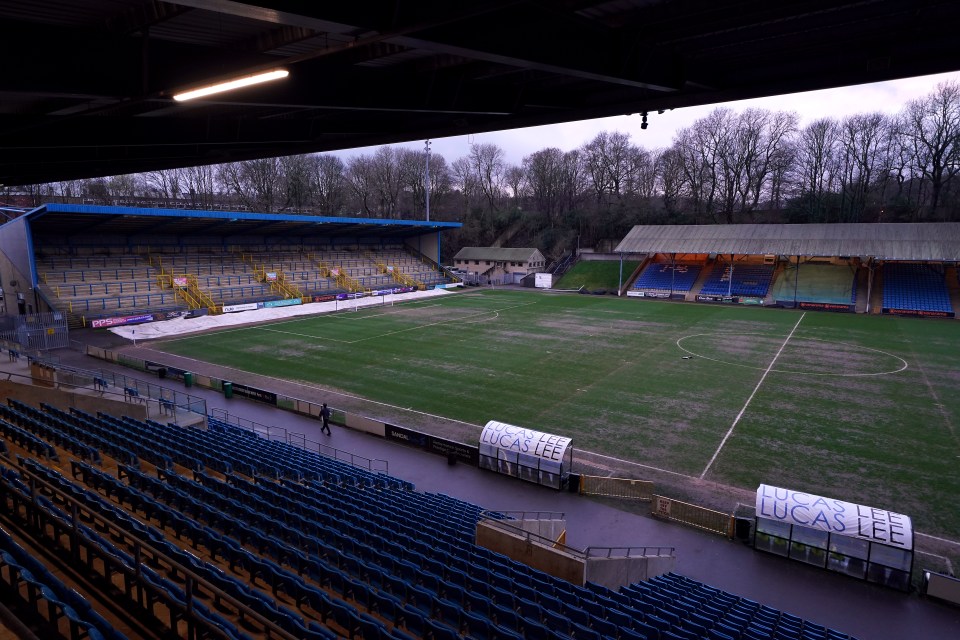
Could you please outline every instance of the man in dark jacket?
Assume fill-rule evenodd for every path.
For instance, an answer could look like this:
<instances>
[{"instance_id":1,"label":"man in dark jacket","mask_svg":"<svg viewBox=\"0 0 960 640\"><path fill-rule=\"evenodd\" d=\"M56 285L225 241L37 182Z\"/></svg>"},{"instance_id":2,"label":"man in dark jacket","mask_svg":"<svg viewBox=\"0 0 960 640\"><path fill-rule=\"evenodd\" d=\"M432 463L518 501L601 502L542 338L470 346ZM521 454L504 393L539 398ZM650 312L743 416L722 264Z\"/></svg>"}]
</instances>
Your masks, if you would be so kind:
<instances>
[{"instance_id":1,"label":"man in dark jacket","mask_svg":"<svg viewBox=\"0 0 960 640\"><path fill-rule=\"evenodd\" d=\"M322 421L322 425L321 432L328 435L332 435L329 426L330 411L326 403L323 403L320 412L320 416Z\"/></svg>"}]
</instances>

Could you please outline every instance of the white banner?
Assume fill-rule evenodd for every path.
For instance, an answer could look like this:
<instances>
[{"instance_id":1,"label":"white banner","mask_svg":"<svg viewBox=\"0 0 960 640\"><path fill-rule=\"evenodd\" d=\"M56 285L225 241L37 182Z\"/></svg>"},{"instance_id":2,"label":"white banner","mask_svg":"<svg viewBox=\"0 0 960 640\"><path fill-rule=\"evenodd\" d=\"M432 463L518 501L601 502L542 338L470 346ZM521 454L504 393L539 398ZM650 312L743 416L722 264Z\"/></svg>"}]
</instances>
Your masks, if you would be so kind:
<instances>
[{"instance_id":1,"label":"white banner","mask_svg":"<svg viewBox=\"0 0 960 640\"><path fill-rule=\"evenodd\" d=\"M798 525L862 539L908 550L913 549L912 524L909 516L888 511L806 493L761 484L756 493L756 517Z\"/></svg>"},{"instance_id":2,"label":"white banner","mask_svg":"<svg viewBox=\"0 0 960 640\"><path fill-rule=\"evenodd\" d=\"M534 283L536 288L551 288L552 284L553 274L549 273L535 273L535 281Z\"/></svg>"},{"instance_id":3,"label":"white banner","mask_svg":"<svg viewBox=\"0 0 960 640\"><path fill-rule=\"evenodd\" d=\"M222 307L224 313L238 312L250 310L254 310L258 308L258 303L245 303L247 304L227 305Z\"/></svg>"},{"instance_id":4,"label":"white banner","mask_svg":"<svg viewBox=\"0 0 960 640\"><path fill-rule=\"evenodd\" d=\"M482 431L479 442L479 453L483 455L516 463L530 468L539 469L553 473L559 473L567 447L572 442L570 438L541 432L495 421L489 421Z\"/></svg>"}]
</instances>

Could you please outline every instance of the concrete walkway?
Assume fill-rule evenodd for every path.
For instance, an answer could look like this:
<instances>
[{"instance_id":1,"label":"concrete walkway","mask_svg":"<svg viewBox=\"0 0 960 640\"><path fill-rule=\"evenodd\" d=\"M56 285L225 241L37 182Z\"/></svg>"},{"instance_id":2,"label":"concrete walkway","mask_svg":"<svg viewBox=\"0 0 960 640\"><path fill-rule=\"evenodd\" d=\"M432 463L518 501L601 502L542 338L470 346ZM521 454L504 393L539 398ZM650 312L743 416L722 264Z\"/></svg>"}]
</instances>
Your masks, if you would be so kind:
<instances>
[{"instance_id":1,"label":"concrete walkway","mask_svg":"<svg viewBox=\"0 0 960 640\"><path fill-rule=\"evenodd\" d=\"M192 387L189 392L206 399L208 410L220 409L249 420L303 434L307 439L373 459L388 460L390 474L413 482L418 490L443 493L495 510L555 511L567 514L567 543L576 548L612 546L671 546L676 549L678 573L866 640L904 639L949 640L960 638L960 610L913 595L904 594L754 551L744 544L650 518L647 505L640 507L550 490L461 464L450 466L444 458L333 425L332 436L321 435L316 421L237 397L226 399L218 392ZM72 352L58 352L62 363L85 368L113 370L134 376L137 372ZM346 399L325 397L324 391L298 385L294 396L313 401L327 401L343 409ZM255 376L241 381L283 393L291 392L284 382ZM142 346L123 348L134 357L149 357ZM180 388L180 384L166 379L167 384ZM203 373L218 376L214 368Z\"/></svg>"}]
</instances>

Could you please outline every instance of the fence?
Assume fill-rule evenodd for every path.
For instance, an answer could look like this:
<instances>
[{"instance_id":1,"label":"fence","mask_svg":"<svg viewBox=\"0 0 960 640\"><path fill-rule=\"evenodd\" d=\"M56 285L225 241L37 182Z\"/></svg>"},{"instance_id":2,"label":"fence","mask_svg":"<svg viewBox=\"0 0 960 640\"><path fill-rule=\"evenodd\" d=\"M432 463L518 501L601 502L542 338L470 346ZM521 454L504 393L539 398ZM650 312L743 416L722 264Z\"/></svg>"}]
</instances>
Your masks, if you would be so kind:
<instances>
[{"instance_id":1,"label":"fence","mask_svg":"<svg viewBox=\"0 0 960 640\"><path fill-rule=\"evenodd\" d=\"M628 499L633 499L649 503L653 499L654 483L650 481L585 475L581 475L579 491L580 495L587 495Z\"/></svg>"},{"instance_id":2,"label":"fence","mask_svg":"<svg viewBox=\"0 0 960 640\"><path fill-rule=\"evenodd\" d=\"M719 534L730 538L734 538L734 516L729 514L654 494L651 513L653 516L688 525L710 532Z\"/></svg>"},{"instance_id":3,"label":"fence","mask_svg":"<svg viewBox=\"0 0 960 640\"><path fill-rule=\"evenodd\" d=\"M164 386L104 370L89 370L61 364L54 360L43 357L34 359L38 364L56 369L58 383L77 388L91 387L101 392L122 393L125 398L135 398L143 402L154 400L162 407L167 407L172 410L171 422L178 423L175 409L182 409L205 417L207 413L206 401L199 397Z\"/></svg>"},{"instance_id":4,"label":"fence","mask_svg":"<svg viewBox=\"0 0 960 640\"><path fill-rule=\"evenodd\" d=\"M0 340L19 345L19 348L13 347L22 353L30 349L43 350L62 348L69 346L69 332L66 315L58 312L50 313L11 316L3 321L6 325L0 335Z\"/></svg>"}]
</instances>

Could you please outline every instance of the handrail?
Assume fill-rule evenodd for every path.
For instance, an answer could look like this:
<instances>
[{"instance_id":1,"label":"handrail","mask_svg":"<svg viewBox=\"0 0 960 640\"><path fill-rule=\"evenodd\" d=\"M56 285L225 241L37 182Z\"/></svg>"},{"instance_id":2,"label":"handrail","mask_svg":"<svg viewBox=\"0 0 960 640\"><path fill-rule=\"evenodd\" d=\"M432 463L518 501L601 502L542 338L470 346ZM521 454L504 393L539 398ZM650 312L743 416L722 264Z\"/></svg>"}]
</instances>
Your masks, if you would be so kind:
<instances>
[{"instance_id":1,"label":"handrail","mask_svg":"<svg viewBox=\"0 0 960 640\"><path fill-rule=\"evenodd\" d=\"M316 444L318 453L327 457L353 465L374 472L389 473L389 464L387 460L381 459L372 459L326 445L307 439L305 434L299 433L289 433L286 428L267 425L231 414L224 409L218 408L212 408L210 414L213 418L252 432L257 435L271 441L283 441L296 447L293 441L298 440L305 443L300 447L307 451L306 443ZM271 438L271 432L275 433L282 432L281 438ZM360 464L356 461L365 461L366 464ZM375 463L384 463L379 466Z\"/></svg>"},{"instance_id":2,"label":"handrail","mask_svg":"<svg viewBox=\"0 0 960 640\"><path fill-rule=\"evenodd\" d=\"M520 519L511 520L494 517L500 515L509 515L513 513L527 513L531 514L542 513L553 515L559 515L554 512L521 512L486 510L480 513L480 520L489 525L509 529L511 533L523 537L529 542L538 542L548 547L562 550L578 558L583 559L594 557L630 557L675 555L675 547L659 546L604 547L598 546L593 546L580 550L557 541L521 528L512 523L516 522ZM563 518L549 518L549 520L559 520Z\"/></svg>"}]
</instances>

